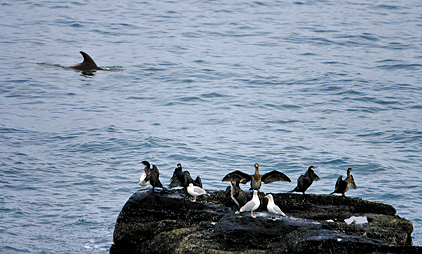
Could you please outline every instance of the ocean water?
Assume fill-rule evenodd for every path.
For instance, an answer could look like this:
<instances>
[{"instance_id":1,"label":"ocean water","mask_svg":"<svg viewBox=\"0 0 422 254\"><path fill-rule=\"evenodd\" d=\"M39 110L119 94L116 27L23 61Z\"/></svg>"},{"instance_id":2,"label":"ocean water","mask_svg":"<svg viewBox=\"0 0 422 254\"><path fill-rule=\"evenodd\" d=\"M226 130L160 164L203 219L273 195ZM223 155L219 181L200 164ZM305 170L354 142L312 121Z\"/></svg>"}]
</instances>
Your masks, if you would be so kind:
<instances>
[{"instance_id":1,"label":"ocean water","mask_svg":"<svg viewBox=\"0 0 422 254\"><path fill-rule=\"evenodd\" d=\"M279 170L291 178L292 182L263 185L263 192L286 192L294 189L296 180L311 165L319 166L316 172L322 179L311 186L308 193L327 194L334 190L335 181L351 166L358 189L348 191L347 196L392 204L398 215L414 223L413 243L422 246L422 74L422 5L420 1L307 0L289 1L192 0L182 1L33 1L3 0L0 4L0 139L0 253L107 253L111 245L115 220L128 198L141 187L136 184L143 170L137 162L147 160L158 166L162 183L167 185L177 163L181 163L193 176L200 175L206 189L224 190L228 184L220 181L224 175L235 170L253 173L255 163L259 163L261 171ZM84 73L62 67L82 62L81 50L87 52L101 66L112 70Z\"/></svg>"}]
</instances>

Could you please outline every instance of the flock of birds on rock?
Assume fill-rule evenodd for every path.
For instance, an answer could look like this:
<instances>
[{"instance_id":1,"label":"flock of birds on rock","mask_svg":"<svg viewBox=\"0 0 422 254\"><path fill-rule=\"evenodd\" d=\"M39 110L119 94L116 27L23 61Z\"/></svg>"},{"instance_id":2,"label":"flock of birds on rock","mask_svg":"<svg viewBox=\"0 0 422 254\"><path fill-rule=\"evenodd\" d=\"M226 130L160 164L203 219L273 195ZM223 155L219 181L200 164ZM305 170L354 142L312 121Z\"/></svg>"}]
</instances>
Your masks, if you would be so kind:
<instances>
[{"instance_id":1,"label":"flock of birds on rock","mask_svg":"<svg viewBox=\"0 0 422 254\"><path fill-rule=\"evenodd\" d=\"M226 191L227 199L226 203L234 202L238 208L236 214L250 210L252 218L256 218L253 213L260 205L260 201L258 196L258 192L262 184L272 183L277 181L286 182L291 182L290 178L283 173L276 170L261 175L259 172L259 166L256 162L255 167L255 174L251 175L245 173L237 170L226 175L222 180L224 182L231 182L231 186L227 187ZM194 197L191 201L195 203L197 197L203 195L207 195L207 193L202 187L202 180L198 175L194 181L188 171L183 171L180 162L175 169L168 188L181 187L185 188L188 194ZM159 172L156 165L152 165L147 161L143 161L139 163L145 166L143 175L142 174L138 184L143 187L152 186L154 191L155 187L166 189L161 183L159 179ZM306 172L298 178L296 187L291 192L301 192L304 194L314 181L320 180L313 170L318 167L310 166ZM330 195L336 193L344 195L351 187L356 189L357 187L351 174L352 168L347 168L347 177L343 180L342 176L339 177L336 183L334 191ZM267 209L271 215L270 219L276 220L277 215L286 216L274 202L273 196L270 194L264 195L268 200ZM240 187L240 183L245 184L250 181L251 190L253 191L252 199L248 201L245 193Z\"/></svg>"}]
</instances>

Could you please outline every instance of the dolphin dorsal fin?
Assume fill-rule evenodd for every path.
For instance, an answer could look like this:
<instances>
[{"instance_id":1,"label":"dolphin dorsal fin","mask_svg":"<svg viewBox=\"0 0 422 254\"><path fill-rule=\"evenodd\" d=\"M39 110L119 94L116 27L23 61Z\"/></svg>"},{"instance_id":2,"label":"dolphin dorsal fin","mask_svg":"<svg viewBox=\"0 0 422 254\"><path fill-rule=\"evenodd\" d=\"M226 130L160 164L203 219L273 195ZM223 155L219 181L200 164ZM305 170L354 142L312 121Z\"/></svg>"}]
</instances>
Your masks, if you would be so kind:
<instances>
[{"instance_id":1,"label":"dolphin dorsal fin","mask_svg":"<svg viewBox=\"0 0 422 254\"><path fill-rule=\"evenodd\" d=\"M82 51L80 51L80 53L83 57L84 58L83 63L83 64L90 65L97 67L98 67L93 59L86 53Z\"/></svg>"},{"instance_id":2,"label":"dolphin dorsal fin","mask_svg":"<svg viewBox=\"0 0 422 254\"><path fill-rule=\"evenodd\" d=\"M83 57L84 58L83 62L75 65L67 66L65 67L70 68L83 71L105 70L99 67L98 67L92 58L86 53L82 51L80 51L80 53Z\"/></svg>"}]
</instances>

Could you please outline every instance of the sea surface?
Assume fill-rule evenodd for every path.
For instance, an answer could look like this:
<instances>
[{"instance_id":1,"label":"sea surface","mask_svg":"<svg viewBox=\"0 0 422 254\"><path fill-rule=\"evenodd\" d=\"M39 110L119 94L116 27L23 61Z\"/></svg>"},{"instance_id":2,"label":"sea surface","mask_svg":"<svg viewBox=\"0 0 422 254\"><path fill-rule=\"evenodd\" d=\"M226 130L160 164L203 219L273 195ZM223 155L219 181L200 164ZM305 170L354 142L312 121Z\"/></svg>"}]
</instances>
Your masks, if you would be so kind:
<instances>
[{"instance_id":1,"label":"sea surface","mask_svg":"<svg viewBox=\"0 0 422 254\"><path fill-rule=\"evenodd\" d=\"M347 196L391 204L397 209L397 214L414 224L413 245L422 245L422 6L421 0L397 1L336 0L258 1L233 0L139 1L69 1L1 0L0 5L0 253L108 253L117 216L128 198L141 187L136 185L143 169L137 162L146 160L158 166L162 183L167 185L178 162L195 177L200 175L206 190L224 190L229 184L220 180L228 173L235 170L254 173L254 163L259 163L262 173L277 169L292 178L292 183L271 183L260 188L264 192L287 192L295 187L297 178L311 165L318 166L316 172L322 179L311 186L307 193L327 194L333 191L336 180L350 167L358 188L349 190ZM79 51L87 52L99 66L110 70L84 73L63 67L83 61Z\"/></svg>"}]
</instances>

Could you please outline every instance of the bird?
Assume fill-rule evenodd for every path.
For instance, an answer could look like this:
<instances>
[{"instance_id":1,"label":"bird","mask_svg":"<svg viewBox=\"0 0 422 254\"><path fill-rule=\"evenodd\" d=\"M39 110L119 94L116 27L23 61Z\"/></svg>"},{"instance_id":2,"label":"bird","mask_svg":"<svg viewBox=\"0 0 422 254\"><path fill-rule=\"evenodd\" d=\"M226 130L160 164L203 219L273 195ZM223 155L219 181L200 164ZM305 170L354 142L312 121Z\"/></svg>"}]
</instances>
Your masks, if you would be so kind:
<instances>
[{"instance_id":1,"label":"bird","mask_svg":"<svg viewBox=\"0 0 422 254\"><path fill-rule=\"evenodd\" d=\"M336 193L341 193L344 198L345 194L349 189L351 187L355 189L357 189L357 187L351 174L352 168L348 168L347 173L347 177L343 180L342 181L342 176L339 177L336 183L335 187L335 191L334 191L329 195Z\"/></svg>"},{"instance_id":2,"label":"bird","mask_svg":"<svg viewBox=\"0 0 422 254\"><path fill-rule=\"evenodd\" d=\"M149 162L147 161L141 161L143 162L138 162L138 164L141 164L145 166L144 171L144 172L141 176L138 183L139 185L145 187L149 185L150 183L150 177L151 167Z\"/></svg>"},{"instance_id":3,"label":"bird","mask_svg":"<svg viewBox=\"0 0 422 254\"><path fill-rule=\"evenodd\" d=\"M230 204L228 205L234 204L231 202L234 202L238 207L239 208L243 206L247 201L245 193L240 187L239 184L244 181L246 181L246 179L242 179L234 181L232 179L231 184L233 186L226 188L229 190L227 191L226 192L226 198L227 196L226 204Z\"/></svg>"},{"instance_id":4,"label":"bird","mask_svg":"<svg viewBox=\"0 0 422 254\"><path fill-rule=\"evenodd\" d=\"M316 166L310 166L305 174L301 175L298 179L297 181L297 185L295 189L289 192L302 192L304 195L305 193L305 192L310 186L313 182L313 181L317 181L321 179L316 175L314 171L313 170L318 167Z\"/></svg>"},{"instance_id":5,"label":"bird","mask_svg":"<svg viewBox=\"0 0 422 254\"><path fill-rule=\"evenodd\" d=\"M145 177L144 181L149 183L153 188L153 192L155 189L155 187L163 188L163 187L159 179L159 171L156 165L153 165L151 170L151 166L149 162L147 161L143 161L139 163L146 166L145 167L144 170L146 176ZM142 174L141 177L142 179Z\"/></svg>"},{"instance_id":6,"label":"bird","mask_svg":"<svg viewBox=\"0 0 422 254\"><path fill-rule=\"evenodd\" d=\"M267 210L270 212L270 218L267 219L272 219L272 215L274 214L274 218L273 220L274 222L277 218L277 215L286 216L281 210L274 202L274 200L272 194L267 194L267 195L263 197L268 198Z\"/></svg>"},{"instance_id":7,"label":"bird","mask_svg":"<svg viewBox=\"0 0 422 254\"><path fill-rule=\"evenodd\" d=\"M143 187L147 187L150 183L150 181L146 179L147 177L145 173L142 173L140 178L138 184L139 185Z\"/></svg>"},{"instance_id":8,"label":"bird","mask_svg":"<svg viewBox=\"0 0 422 254\"><path fill-rule=\"evenodd\" d=\"M169 184L169 188L172 188L180 186L185 188L188 187L189 183L193 183L194 185L199 187L202 188L202 181L200 177L198 176L194 181L192 178L189 172L187 171L183 171L182 169L182 165L179 163L175 169L173 175L171 179L171 183Z\"/></svg>"},{"instance_id":9,"label":"bird","mask_svg":"<svg viewBox=\"0 0 422 254\"><path fill-rule=\"evenodd\" d=\"M158 169L156 165L153 165L152 168L150 175L150 183L152 187L153 185L153 192L155 187L163 188L163 186L159 179L159 173Z\"/></svg>"},{"instance_id":10,"label":"bird","mask_svg":"<svg viewBox=\"0 0 422 254\"><path fill-rule=\"evenodd\" d=\"M189 186L187 188L187 192L192 196L194 196L194 199L190 201L192 202L196 202L196 197L202 195L207 194L205 190L200 187L196 186L193 185L193 183L189 183Z\"/></svg>"},{"instance_id":11,"label":"bird","mask_svg":"<svg viewBox=\"0 0 422 254\"><path fill-rule=\"evenodd\" d=\"M291 182L291 180L285 174L275 170L265 174L261 175L259 173L259 167L258 163L255 163L255 174L253 175L249 175L238 170L237 170L226 175L222 180L223 182L226 181L234 181L245 178L246 180L244 183L251 181L251 188L249 189L255 190L259 190L263 181L266 184L271 183L276 181Z\"/></svg>"},{"instance_id":12,"label":"bird","mask_svg":"<svg viewBox=\"0 0 422 254\"><path fill-rule=\"evenodd\" d=\"M239 209L239 211L236 211L235 214L238 214L245 211L251 211L251 216L252 218L256 218L257 217L253 215L253 211L255 211L260 205L260 201L258 196L258 192L257 190L253 190L253 195L252 199Z\"/></svg>"}]
</instances>

